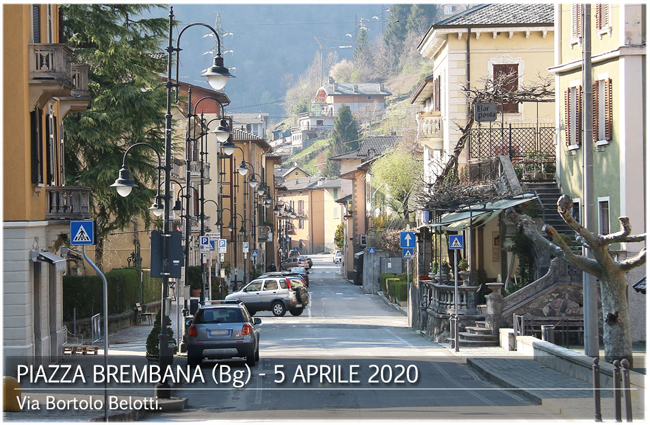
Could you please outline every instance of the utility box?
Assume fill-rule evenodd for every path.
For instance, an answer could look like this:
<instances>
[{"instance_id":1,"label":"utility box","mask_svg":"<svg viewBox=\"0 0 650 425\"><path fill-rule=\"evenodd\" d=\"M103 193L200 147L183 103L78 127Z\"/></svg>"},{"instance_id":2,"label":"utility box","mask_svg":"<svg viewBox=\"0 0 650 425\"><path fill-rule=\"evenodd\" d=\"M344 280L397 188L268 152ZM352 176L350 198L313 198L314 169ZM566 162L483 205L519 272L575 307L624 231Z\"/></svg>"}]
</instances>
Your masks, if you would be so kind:
<instances>
[{"instance_id":1,"label":"utility box","mask_svg":"<svg viewBox=\"0 0 650 425\"><path fill-rule=\"evenodd\" d=\"M182 232L171 232L169 239L169 243L168 270L170 278L181 278L181 271L184 264L184 258L182 244ZM158 278L163 278L163 239L162 232L154 229L151 233L151 277Z\"/></svg>"},{"instance_id":2,"label":"utility box","mask_svg":"<svg viewBox=\"0 0 650 425\"><path fill-rule=\"evenodd\" d=\"M393 273L397 274L403 272L403 268L402 265L403 263L401 258L391 257L387 257L385 258L381 258L380 273Z\"/></svg>"}]
</instances>

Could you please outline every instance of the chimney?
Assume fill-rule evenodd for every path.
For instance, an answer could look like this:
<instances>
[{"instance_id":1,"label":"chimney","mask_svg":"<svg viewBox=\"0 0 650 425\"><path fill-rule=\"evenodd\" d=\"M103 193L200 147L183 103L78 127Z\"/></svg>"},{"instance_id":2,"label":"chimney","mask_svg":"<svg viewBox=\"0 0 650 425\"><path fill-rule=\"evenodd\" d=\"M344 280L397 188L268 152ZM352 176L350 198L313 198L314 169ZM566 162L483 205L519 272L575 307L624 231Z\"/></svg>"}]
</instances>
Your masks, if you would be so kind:
<instances>
[{"instance_id":1,"label":"chimney","mask_svg":"<svg viewBox=\"0 0 650 425\"><path fill-rule=\"evenodd\" d=\"M358 93L359 92L358 90L358 86L359 85L355 84L354 83L353 88L354 93Z\"/></svg>"},{"instance_id":2,"label":"chimney","mask_svg":"<svg viewBox=\"0 0 650 425\"><path fill-rule=\"evenodd\" d=\"M328 77L328 83L330 84L334 84L335 81L333 77L329 76L331 77Z\"/></svg>"},{"instance_id":3,"label":"chimney","mask_svg":"<svg viewBox=\"0 0 650 425\"><path fill-rule=\"evenodd\" d=\"M338 89L338 85L337 83L333 83L333 89L335 93Z\"/></svg>"},{"instance_id":4,"label":"chimney","mask_svg":"<svg viewBox=\"0 0 650 425\"><path fill-rule=\"evenodd\" d=\"M384 83L380 84L380 92L383 92L384 90L384 84L382 84Z\"/></svg>"}]
</instances>

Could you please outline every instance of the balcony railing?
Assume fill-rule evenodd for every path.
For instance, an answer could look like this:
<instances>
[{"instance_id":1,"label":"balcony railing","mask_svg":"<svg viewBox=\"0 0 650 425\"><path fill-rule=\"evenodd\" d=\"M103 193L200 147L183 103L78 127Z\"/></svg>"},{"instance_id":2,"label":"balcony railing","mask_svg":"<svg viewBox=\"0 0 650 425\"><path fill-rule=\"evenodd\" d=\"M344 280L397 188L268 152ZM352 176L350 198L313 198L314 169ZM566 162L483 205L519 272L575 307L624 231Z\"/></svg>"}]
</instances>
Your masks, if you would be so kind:
<instances>
[{"instance_id":1,"label":"balcony railing","mask_svg":"<svg viewBox=\"0 0 650 425\"><path fill-rule=\"evenodd\" d=\"M454 304L455 289L453 285L449 285L434 283L425 280L419 282L423 286L424 294L423 292L424 300L428 305L428 309L439 314L450 315L454 313ZM479 286L458 285L458 292L459 296L458 305L458 313L468 315L478 314L477 301Z\"/></svg>"},{"instance_id":2,"label":"balcony railing","mask_svg":"<svg viewBox=\"0 0 650 425\"><path fill-rule=\"evenodd\" d=\"M62 83L72 86L73 82L71 59L72 50L64 44L29 44L29 74L30 82L37 82L37 81Z\"/></svg>"},{"instance_id":3,"label":"balcony railing","mask_svg":"<svg viewBox=\"0 0 650 425\"><path fill-rule=\"evenodd\" d=\"M46 189L47 198L46 205L46 220L86 220L91 218L89 207L89 196L92 188L87 187L74 187L70 186L52 187L48 186Z\"/></svg>"},{"instance_id":4,"label":"balcony railing","mask_svg":"<svg viewBox=\"0 0 650 425\"><path fill-rule=\"evenodd\" d=\"M194 216L190 216L190 222L191 232L195 233L196 232L200 232L201 228L201 222L200 217ZM205 216L204 221L204 229L206 229L210 228L210 218L209 216Z\"/></svg>"},{"instance_id":5,"label":"balcony railing","mask_svg":"<svg viewBox=\"0 0 650 425\"><path fill-rule=\"evenodd\" d=\"M71 65L72 72L72 76L73 82L74 87L71 93L71 97L89 97L88 77L90 65Z\"/></svg>"},{"instance_id":6,"label":"balcony railing","mask_svg":"<svg viewBox=\"0 0 650 425\"><path fill-rule=\"evenodd\" d=\"M418 139L433 139L442 142L443 138L443 122L441 114L439 111L426 112L422 111L415 116L418 124Z\"/></svg>"},{"instance_id":7,"label":"balcony railing","mask_svg":"<svg viewBox=\"0 0 650 425\"><path fill-rule=\"evenodd\" d=\"M190 162L190 169L191 177L194 178L200 178L201 176L201 166L200 162ZM210 178L210 164L206 162L204 162L203 167L204 168L203 173L203 178L209 180Z\"/></svg>"}]
</instances>

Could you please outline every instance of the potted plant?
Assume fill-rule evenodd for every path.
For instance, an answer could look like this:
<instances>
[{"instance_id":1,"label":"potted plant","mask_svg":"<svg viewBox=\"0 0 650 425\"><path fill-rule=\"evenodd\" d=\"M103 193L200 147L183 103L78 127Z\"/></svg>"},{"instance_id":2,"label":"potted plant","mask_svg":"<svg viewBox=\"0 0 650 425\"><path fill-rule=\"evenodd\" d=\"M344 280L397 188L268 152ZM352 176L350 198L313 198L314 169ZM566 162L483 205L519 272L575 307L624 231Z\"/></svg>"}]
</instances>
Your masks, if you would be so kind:
<instances>
[{"instance_id":1,"label":"potted plant","mask_svg":"<svg viewBox=\"0 0 650 425\"><path fill-rule=\"evenodd\" d=\"M438 272L439 267L439 263L437 261L433 261L430 266L431 271L430 269L429 277L433 280Z\"/></svg>"},{"instance_id":2,"label":"potted plant","mask_svg":"<svg viewBox=\"0 0 650 425\"><path fill-rule=\"evenodd\" d=\"M469 265L468 260L464 258L459 261L458 266L458 274L460 279L462 280L463 284L468 285L470 284L469 280L470 276Z\"/></svg>"},{"instance_id":3,"label":"potted plant","mask_svg":"<svg viewBox=\"0 0 650 425\"><path fill-rule=\"evenodd\" d=\"M442 261L440 269L442 275L444 275L448 277L449 274L451 269L450 268L449 263L446 261Z\"/></svg>"}]
</instances>

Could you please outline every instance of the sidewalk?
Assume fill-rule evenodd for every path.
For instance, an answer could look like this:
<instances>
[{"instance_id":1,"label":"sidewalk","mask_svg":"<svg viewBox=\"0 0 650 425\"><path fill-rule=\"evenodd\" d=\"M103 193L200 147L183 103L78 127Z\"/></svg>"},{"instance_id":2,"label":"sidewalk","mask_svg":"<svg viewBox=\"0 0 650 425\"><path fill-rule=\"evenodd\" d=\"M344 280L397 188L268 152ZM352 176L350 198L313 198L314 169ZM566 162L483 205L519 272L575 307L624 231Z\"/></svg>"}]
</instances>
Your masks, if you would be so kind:
<instances>
[{"instance_id":1,"label":"sidewalk","mask_svg":"<svg viewBox=\"0 0 650 425\"><path fill-rule=\"evenodd\" d=\"M51 407L58 402L63 403L76 399L77 405L84 403L101 401L102 407L105 400L103 392L92 392L92 394L82 394L76 391L59 393L43 392L35 389L21 391L21 396L29 398L31 408L16 412L4 412L3 421L30 422L54 421L75 422L104 421L104 415L103 407L99 410L93 410L92 407L86 409L62 408L48 409L48 396ZM109 389L109 400L113 397L113 404L125 407L109 411L109 421L136 421L144 415L167 411L182 411L187 405L187 399L173 397L167 400L158 399L158 404L152 408L153 387L140 391L148 394L144 396L115 396L114 389ZM147 323L142 323L122 330L115 334L109 336L109 364L111 364L111 358L115 359L119 356L131 356L142 357L143 362L146 362L146 340L153 326ZM170 312L171 326L174 332L174 337L178 342L177 327L176 302L174 301ZM97 358L103 358L104 352L101 346ZM184 299L180 298L180 305L182 309ZM32 408L32 402L37 404ZM66 360L72 356L66 356Z\"/></svg>"},{"instance_id":2,"label":"sidewalk","mask_svg":"<svg viewBox=\"0 0 650 425\"><path fill-rule=\"evenodd\" d=\"M573 378L542 365L533 359L515 351L508 351L500 347L460 347L458 353L447 344L443 344L450 353L469 365L490 381L504 388L512 388L513 392L541 405L552 412L561 415L569 420L593 420L595 416L593 393L593 389L591 385L583 381ZM615 419L613 391L601 391L602 421L611 421ZM642 399L633 396L633 420L638 421L645 419L645 406ZM625 421L625 407L622 399L622 416Z\"/></svg>"}]
</instances>

